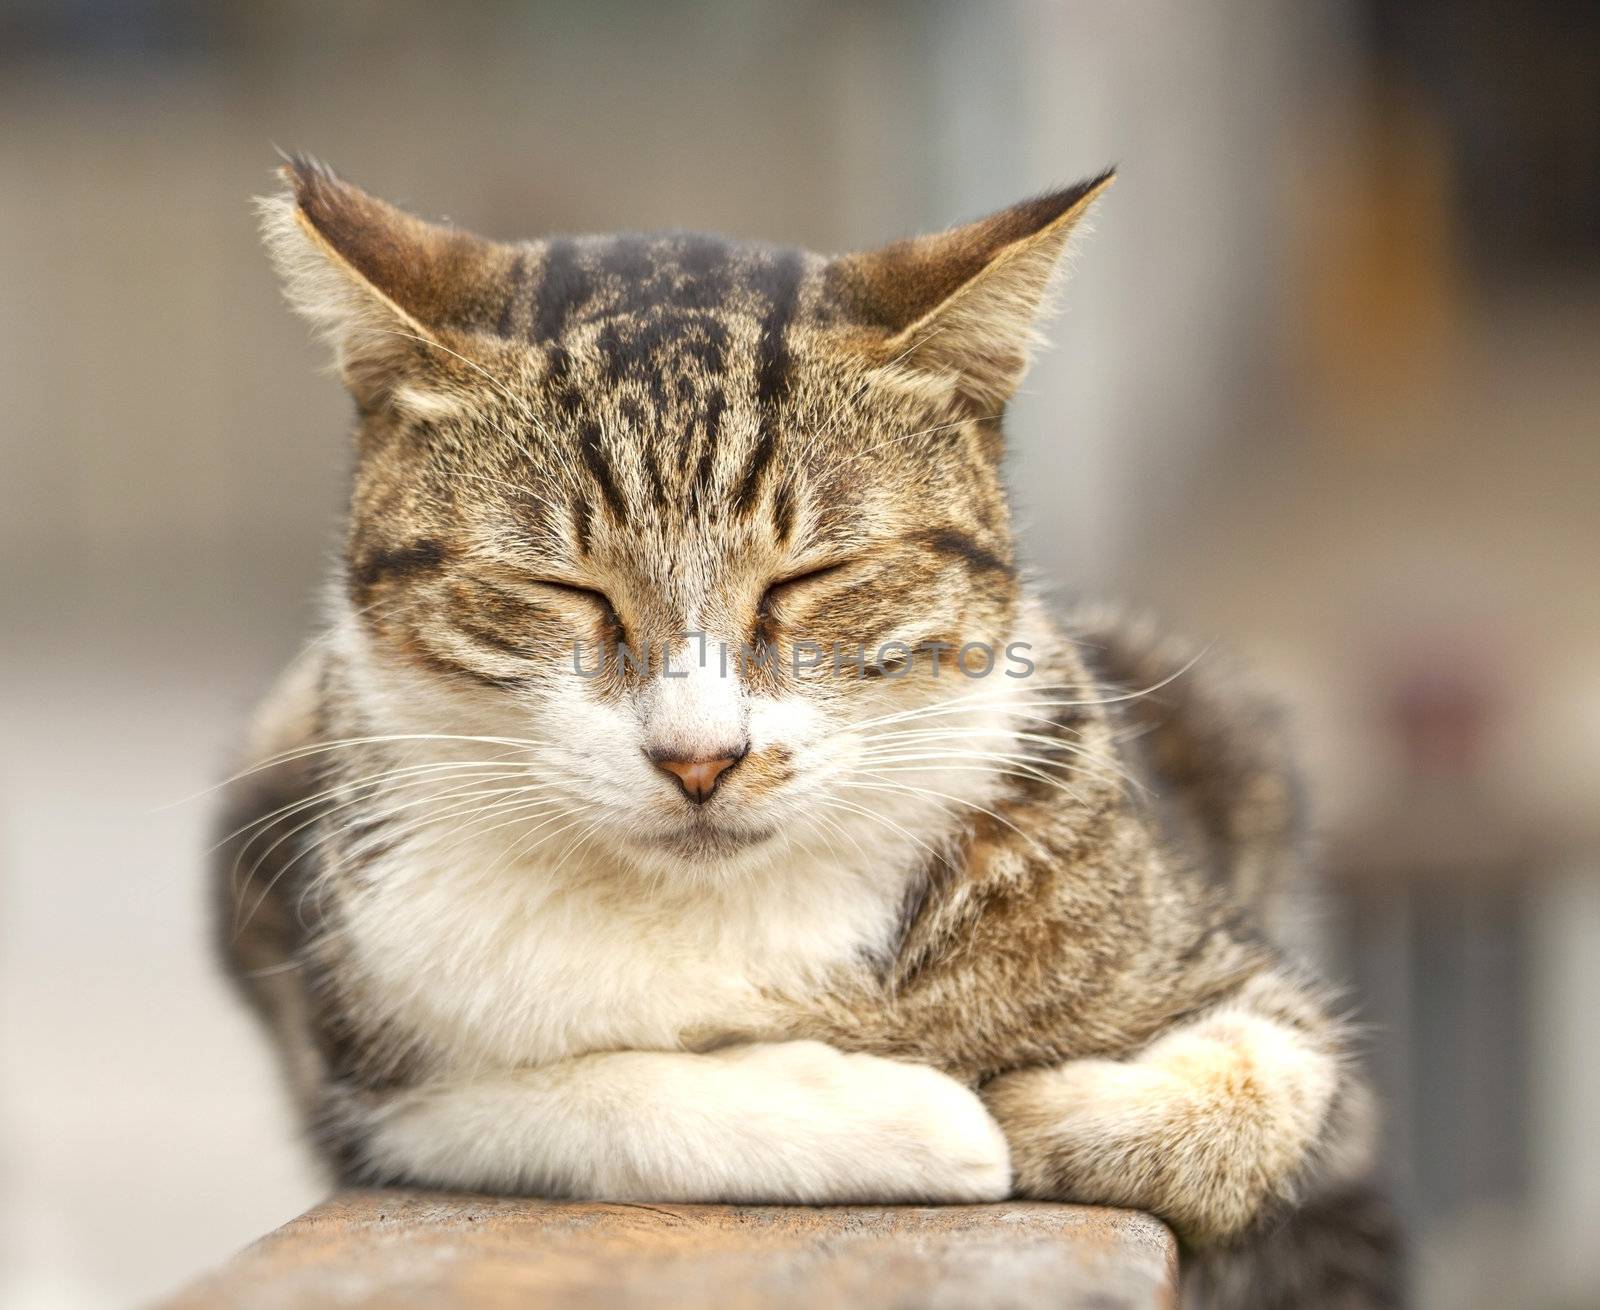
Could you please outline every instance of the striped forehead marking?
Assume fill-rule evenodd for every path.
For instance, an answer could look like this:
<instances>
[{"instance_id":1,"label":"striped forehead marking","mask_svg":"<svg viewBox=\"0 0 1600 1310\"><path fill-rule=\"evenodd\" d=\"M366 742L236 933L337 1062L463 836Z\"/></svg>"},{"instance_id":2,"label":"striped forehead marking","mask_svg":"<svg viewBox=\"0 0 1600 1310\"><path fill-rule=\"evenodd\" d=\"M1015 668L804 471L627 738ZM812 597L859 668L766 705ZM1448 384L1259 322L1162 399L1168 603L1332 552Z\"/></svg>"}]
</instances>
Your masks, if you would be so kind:
<instances>
[{"instance_id":1,"label":"striped forehead marking","mask_svg":"<svg viewBox=\"0 0 1600 1310\"><path fill-rule=\"evenodd\" d=\"M718 507L713 480L730 388L749 386L757 425L750 451L728 485L731 510L746 517L757 508L777 449L781 410L790 392L793 363L789 335L799 313L808 260L799 250L744 245L709 236L688 234L663 237L559 238L524 248L514 261L498 323L503 335L541 347L545 353L544 385L558 412L575 419L583 408L568 347L573 332L587 329L607 388L640 387L649 403L630 399L618 406L643 437L639 455L653 508L661 511L679 494L686 513L703 513ZM584 420L577 427L578 452L604 510L621 520L629 513L624 480L617 475L607 433L593 420ZM754 336L748 383L730 377L745 370L729 353L740 336ZM662 425L670 412L677 422L677 458Z\"/></svg>"}]
</instances>

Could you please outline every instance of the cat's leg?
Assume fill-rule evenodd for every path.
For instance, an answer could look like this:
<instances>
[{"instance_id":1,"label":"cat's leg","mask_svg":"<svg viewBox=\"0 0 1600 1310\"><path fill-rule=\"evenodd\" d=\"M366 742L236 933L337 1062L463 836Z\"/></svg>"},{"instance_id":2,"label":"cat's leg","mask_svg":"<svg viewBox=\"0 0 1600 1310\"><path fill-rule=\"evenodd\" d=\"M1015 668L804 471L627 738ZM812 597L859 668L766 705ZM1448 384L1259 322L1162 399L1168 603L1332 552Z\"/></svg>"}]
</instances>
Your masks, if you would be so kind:
<instances>
[{"instance_id":1,"label":"cat's leg","mask_svg":"<svg viewBox=\"0 0 1600 1310\"><path fill-rule=\"evenodd\" d=\"M1190 1247L1230 1241L1287 1205L1364 1176L1369 1164L1371 1129L1369 1098L1345 1060L1337 1026L1296 982L1272 973L1252 980L1235 998L1163 1034L1128 1060L1087 1059L1004 1074L982 1089L985 1101L1010 1140L1018 1193L1029 1197L1123 1205L1150 1210L1169 1222Z\"/></svg>"},{"instance_id":2,"label":"cat's leg","mask_svg":"<svg viewBox=\"0 0 1600 1310\"><path fill-rule=\"evenodd\" d=\"M355 1177L373 1181L630 1201L817 1203L846 1202L972 1202L1002 1199L1010 1190L1010 1167L1006 1140L973 1091L930 1067L839 1051L816 1041L742 1045L709 1053L611 1052L443 1084L350 1096L337 1111Z\"/></svg>"}]
</instances>

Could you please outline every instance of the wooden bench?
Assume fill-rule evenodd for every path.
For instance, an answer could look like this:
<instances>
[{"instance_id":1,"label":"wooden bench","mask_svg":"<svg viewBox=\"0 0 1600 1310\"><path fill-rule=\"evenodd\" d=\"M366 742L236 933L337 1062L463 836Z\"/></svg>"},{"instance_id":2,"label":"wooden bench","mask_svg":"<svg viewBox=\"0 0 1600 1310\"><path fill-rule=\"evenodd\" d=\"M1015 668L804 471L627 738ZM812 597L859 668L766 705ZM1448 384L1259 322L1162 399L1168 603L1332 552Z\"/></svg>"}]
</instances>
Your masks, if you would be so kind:
<instances>
[{"instance_id":1,"label":"wooden bench","mask_svg":"<svg viewBox=\"0 0 1600 1310\"><path fill-rule=\"evenodd\" d=\"M806 1207L586 1204L403 1191L349 1191L337 1195L254 1244L216 1272L166 1303L164 1310L321 1310L325 1307L382 1307L386 1310L453 1310L457 1307L647 1307L653 1310L769 1310L886 1307L973 1310L989 1307L1092 1307L1096 1310L1131 1310L1176 1306L1177 1246L1161 1222L1133 1211L1036 1203L935 1207Z\"/></svg>"}]
</instances>

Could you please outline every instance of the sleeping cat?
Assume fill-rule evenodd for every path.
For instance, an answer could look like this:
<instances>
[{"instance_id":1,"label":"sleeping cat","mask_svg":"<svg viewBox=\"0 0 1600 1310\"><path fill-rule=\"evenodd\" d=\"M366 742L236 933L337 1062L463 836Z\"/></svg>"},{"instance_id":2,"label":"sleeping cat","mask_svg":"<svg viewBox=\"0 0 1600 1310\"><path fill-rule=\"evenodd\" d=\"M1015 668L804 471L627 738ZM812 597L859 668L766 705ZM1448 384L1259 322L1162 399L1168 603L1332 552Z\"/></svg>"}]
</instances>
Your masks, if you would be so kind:
<instances>
[{"instance_id":1,"label":"sleeping cat","mask_svg":"<svg viewBox=\"0 0 1600 1310\"><path fill-rule=\"evenodd\" d=\"M640 1201L973 1202L1019 1196L1142 1207L1168 1220L1185 1245L1186 1296L1214 1305L1393 1305L1393 1240L1369 1176L1373 1113L1329 999L1266 935L1298 862L1298 806L1273 714L1218 665L1092 611L1053 619L1020 578L1001 468L1003 419L1068 238L1112 179L1108 173L944 233L838 258L688 234L492 242L400 212L301 159L264 209L267 240L293 303L329 338L358 410L347 542L326 632L268 699L231 799L216 880L231 971L270 1029L314 1142L344 1180Z\"/></svg>"}]
</instances>

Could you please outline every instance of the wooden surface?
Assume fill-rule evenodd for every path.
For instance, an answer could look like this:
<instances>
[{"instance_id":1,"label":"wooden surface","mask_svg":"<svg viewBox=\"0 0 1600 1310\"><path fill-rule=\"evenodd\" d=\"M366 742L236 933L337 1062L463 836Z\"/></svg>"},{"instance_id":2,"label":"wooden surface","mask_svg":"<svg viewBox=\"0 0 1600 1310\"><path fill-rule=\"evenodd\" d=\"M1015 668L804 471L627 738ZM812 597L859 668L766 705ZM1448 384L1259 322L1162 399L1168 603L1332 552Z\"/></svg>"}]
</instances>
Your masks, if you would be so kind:
<instances>
[{"instance_id":1,"label":"wooden surface","mask_svg":"<svg viewBox=\"0 0 1600 1310\"><path fill-rule=\"evenodd\" d=\"M386 1310L452 1310L456 1307L647 1307L657 1310L904 1307L919 1310L979 1310L990 1307L1081 1307L1112 1310L1175 1306L1176 1252L1171 1234L1159 1221L1131 1211L1033 1203L939 1207L780 1207L584 1204L397 1191L344 1192L266 1237L166 1305L165 1310L321 1310L325 1307L382 1307Z\"/></svg>"}]
</instances>

